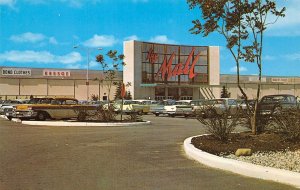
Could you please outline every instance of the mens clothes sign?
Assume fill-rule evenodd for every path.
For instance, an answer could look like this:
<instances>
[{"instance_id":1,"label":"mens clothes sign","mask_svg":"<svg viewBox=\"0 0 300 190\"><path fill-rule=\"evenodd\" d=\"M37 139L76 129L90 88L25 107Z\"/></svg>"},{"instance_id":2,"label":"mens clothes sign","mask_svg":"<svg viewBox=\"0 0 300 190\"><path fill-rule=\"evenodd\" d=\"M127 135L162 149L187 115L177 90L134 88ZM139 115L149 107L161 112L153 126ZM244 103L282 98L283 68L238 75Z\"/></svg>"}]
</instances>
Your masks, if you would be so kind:
<instances>
[{"instance_id":1,"label":"mens clothes sign","mask_svg":"<svg viewBox=\"0 0 300 190\"><path fill-rule=\"evenodd\" d=\"M58 77L70 77L71 75L70 71L60 70L43 70L43 76Z\"/></svg>"},{"instance_id":2,"label":"mens clothes sign","mask_svg":"<svg viewBox=\"0 0 300 190\"><path fill-rule=\"evenodd\" d=\"M17 68L3 68L2 71L2 75L11 76L15 75L20 76L31 76L31 69Z\"/></svg>"}]
</instances>

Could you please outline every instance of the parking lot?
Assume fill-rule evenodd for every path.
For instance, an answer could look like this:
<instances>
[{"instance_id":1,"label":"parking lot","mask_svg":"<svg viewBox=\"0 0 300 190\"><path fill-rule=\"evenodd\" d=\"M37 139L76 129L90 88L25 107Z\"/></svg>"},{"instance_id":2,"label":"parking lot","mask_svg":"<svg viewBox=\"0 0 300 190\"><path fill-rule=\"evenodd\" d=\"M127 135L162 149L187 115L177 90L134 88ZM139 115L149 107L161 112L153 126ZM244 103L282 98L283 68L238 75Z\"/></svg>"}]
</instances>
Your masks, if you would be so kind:
<instances>
[{"instance_id":1,"label":"parking lot","mask_svg":"<svg viewBox=\"0 0 300 190\"><path fill-rule=\"evenodd\" d=\"M148 115L143 118L151 121L152 125L125 127L62 127L28 126L0 119L0 189L6 190L47 189L118 189L127 190L140 189L163 189L177 190L190 189L273 189L293 189L292 187L272 182L249 178L223 171L209 168L187 158L182 148L183 140L188 137L205 133L204 129L199 122L193 119L162 117L156 117L152 115Z\"/></svg>"}]
</instances>

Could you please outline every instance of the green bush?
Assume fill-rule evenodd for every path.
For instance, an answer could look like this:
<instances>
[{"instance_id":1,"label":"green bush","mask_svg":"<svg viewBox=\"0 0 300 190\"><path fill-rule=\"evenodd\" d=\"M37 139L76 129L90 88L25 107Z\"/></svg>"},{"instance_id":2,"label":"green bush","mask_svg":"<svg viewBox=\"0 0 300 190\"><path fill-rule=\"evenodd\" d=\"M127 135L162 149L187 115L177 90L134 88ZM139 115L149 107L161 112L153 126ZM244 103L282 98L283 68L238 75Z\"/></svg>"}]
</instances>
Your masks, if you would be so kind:
<instances>
[{"instance_id":1,"label":"green bush","mask_svg":"<svg viewBox=\"0 0 300 190\"><path fill-rule=\"evenodd\" d=\"M284 134L285 138L289 140L294 141L300 140L300 109L298 108L290 108L288 109L282 109L281 111L272 113L272 120L271 118L272 123L272 127L273 127L275 131L280 132L283 134Z\"/></svg>"},{"instance_id":2,"label":"green bush","mask_svg":"<svg viewBox=\"0 0 300 190\"><path fill-rule=\"evenodd\" d=\"M107 105L99 105L97 108L97 110L95 116L95 120L100 121L108 122L110 121L114 121L116 120L117 112L116 114L115 109L113 105L114 104L111 104Z\"/></svg>"},{"instance_id":3,"label":"green bush","mask_svg":"<svg viewBox=\"0 0 300 190\"><path fill-rule=\"evenodd\" d=\"M138 122L143 121L143 119L141 115L136 112L131 112L133 113L129 113L128 117L129 116L128 118L127 116L125 120L127 121Z\"/></svg>"},{"instance_id":4,"label":"green bush","mask_svg":"<svg viewBox=\"0 0 300 190\"><path fill-rule=\"evenodd\" d=\"M208 106L203 106L201 109L196 112L196 117L199 122L203 124L207 132L211 134L217 139L221 141L225 142L228 140L229 134L233 132L235 129L238 123L239 119L239 114L236 114L232 115L230 109L226 109L221 111L214 107L214 106L206 105Z\"/></svg>"}]
</instances>

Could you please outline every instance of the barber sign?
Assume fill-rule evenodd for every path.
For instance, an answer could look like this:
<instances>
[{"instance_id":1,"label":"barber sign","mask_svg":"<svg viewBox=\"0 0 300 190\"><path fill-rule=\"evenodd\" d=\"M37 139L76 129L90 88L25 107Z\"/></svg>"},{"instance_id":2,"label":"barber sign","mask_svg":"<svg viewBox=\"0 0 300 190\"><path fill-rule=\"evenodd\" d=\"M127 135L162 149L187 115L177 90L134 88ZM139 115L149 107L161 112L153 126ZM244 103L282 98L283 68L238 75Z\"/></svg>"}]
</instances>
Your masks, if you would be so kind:
<instances>
[{"instance_id":1,"label":"barber sign","mask_svg":"<svg viewBox=\"0 0 300 190\"><path fill-rule=\"evenodd\" d=\"M21 68L2 68L2 75L7 76L31 76L31 69Z\"/></svg>"}]
</instances>

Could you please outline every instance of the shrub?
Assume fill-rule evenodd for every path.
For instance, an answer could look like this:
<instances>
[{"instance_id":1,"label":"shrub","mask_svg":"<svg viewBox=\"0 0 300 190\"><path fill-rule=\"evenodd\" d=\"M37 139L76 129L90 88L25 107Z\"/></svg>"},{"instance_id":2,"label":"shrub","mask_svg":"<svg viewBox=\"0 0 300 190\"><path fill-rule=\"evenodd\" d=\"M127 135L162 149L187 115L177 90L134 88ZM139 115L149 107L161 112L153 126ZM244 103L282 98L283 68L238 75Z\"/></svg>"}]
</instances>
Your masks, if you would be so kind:
<instances>
[{"instance_id":1,"label":"shrub","mask_svg":"<svg viewBox=\"0 0 300 190\"><path fill-rule=\"evenodd\" d=\"M95 119L98 121L103 121L105 122L114 121L116 120L117 112L116 114L115 109L113 105L114 104L110 104L106 105L99 105L97 108L97 110L95 114Z\"/></svg>"},{"instance_id":2,"label":"shrub","mask_svg":"<svg viewBox=\"0 0 300 190\"><path fill-rule=\"evenodd\" d=\"M141 115L136 112L131 112L133 113L129 113L129 117L128 117L124 120L129 121L136 122L143 121L143 119Z\"/></svg>"},{"instance_id":3,"label":"shrub","mask_svg":"<svg viewBox=\"0 0 300 190\"><path fill-rule=\"evenodd\" d=\"M286 139L294 141L299 140L300 140L300 109L298 108L291 108L287 109L283 109L278 112L273 112L272 115L272 127L274 127L274 130L280 132L284 135Z\"/></svg>"},{"instance_id":4,"label":"shrub","mask_svg":"<svg viewBox=\"0 0 300 190\"><path fill-rule=\"evenodd\" d=\"M91 96L91 100L95 101L99 100L99 95L93 94Z\"/></svg>"},{"instance_id":5,"label":"shrub","mask_svg":"<svg viewBox=\"0 0 300 190\"><path fill-rule=\"evenodd\" d=\"M203 124L207 132L211 133L215 138L219 140L224 142L228 140L229 134L233 132L235 129L239 120L239 114L237 113L233 115L231 113L231 109L226 109L221 111L216 108L215 107L210 105L205 105L207 106L203 106L200 110L196 112L196 117L199 122Z\"/></svg>"},{"instance_id":6,"label":"shrub","mask_svg":"<svg viewBox=\"0 0 300 190\"><path fill-rule=\"evenodd\" d=\"M97 121L105 121L103 122L115 121L117 113L114 111L114 107L111 103L110 105L99 105L96 110L89 108L91 107L84 107L86 106L74 108L76 109L73 110L78 113L78 117L77 120L80 121L92 120Z\"/></svg>"}]
</instances>

